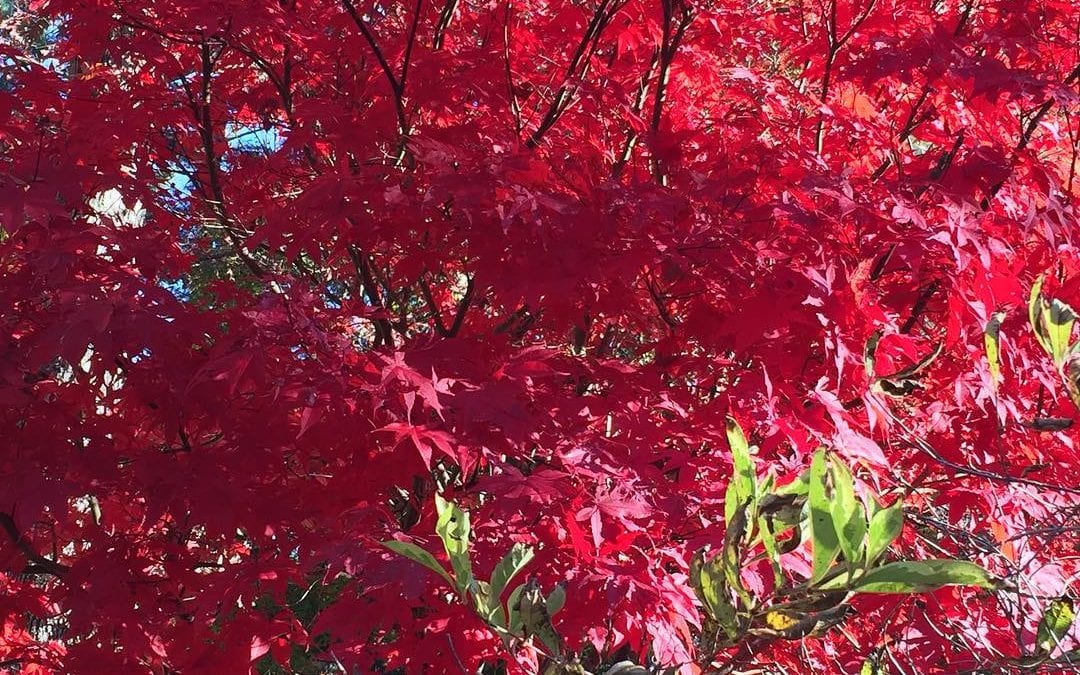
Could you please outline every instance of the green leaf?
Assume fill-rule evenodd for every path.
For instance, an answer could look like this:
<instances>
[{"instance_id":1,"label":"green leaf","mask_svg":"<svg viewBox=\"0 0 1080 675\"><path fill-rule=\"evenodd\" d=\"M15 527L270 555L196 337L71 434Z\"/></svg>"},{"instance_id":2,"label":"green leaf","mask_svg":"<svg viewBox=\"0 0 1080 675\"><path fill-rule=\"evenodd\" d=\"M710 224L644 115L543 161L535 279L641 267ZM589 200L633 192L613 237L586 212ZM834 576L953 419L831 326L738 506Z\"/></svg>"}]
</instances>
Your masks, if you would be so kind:
<instances>
[{"instance_id":1,"label":"green leaf","mask_svg":"<svg viewBox=\"0 0 1080 675\"><path fill-rule=\"evenodd\" d=\"M1041 306L1043 302L1041 295L1042 288L1046 277L1045 273L1037 278L1030 292L1028 306L1029 322L1036 336L1037 340L1040 344L1048 353L1052 353L1039 320L1041 316Z\"/></svg>"},{"instance_id":2,"label":"green leaf","mask_svg":"<svg viewBox=\"0 0 1080 675\"><path fill-rule=\"evenodd\" d=\"M421 564L431 570L435 572L441 577L452 587L455 585L452 579L444 569L432 555L424 549L412 543L394 540L389 540L380 543L385 547L396 553Z\"/></svg>"},{"instance_id":3,"label":"green leaf","mask_svg":"<svg viewBox=\"0 0 1080 675\"><path fill-rule=\"evenodd\" d=\"M770 519L762 517L759 522L759 530L764 550L773 570L775 587L779 588L782 585L783 577L781 568L779 562L779 554L777 548L776 539L772 529L772 523Z\"/></svg>"},{"instance_id":4,"label":"green leaf","mask_svg":"<svg viewBox=\"0 0 1080 675\"><path fill-rule=\"evenodd\" d=\"M927 560L917 561L892 562L870 570L850 587L852 591L859 593L880 593L899 594L928 592L945 586L956 585L966 585L992 588L996 585L993 577L981 567L971 562L955 560Z\"/></svg>"},{"instance_id":5,"label":"green leaf","mask_svg":"<svg viewBox=\"0 0 1080 675\"><path fill-rule=\"evenodd\" d=\"M546 599L545 604L547 614L551 617L558 613L564 607L566 599L566 593L564 587L557 584L552 590Z\"/></svg>"},{"instance_id":6,"label":"green leaf","mask_svg":"<svg viewBox=\"0 0 1080 675\"><path fill-rule=\"evenodd\" d=\"M492 623L499 626L506 627L506 615L500 600L503 592L510 582L528 563L534 556L532 548L517 542L495 567L489 584L477 582L482 592L482 598L478 600L478 604L484 604L478 610Z\"/></svg>"},{"instance_id":7,"label":"green leaf","mask_svg":"<svg viewBox=\"0 0 1080 675\"><path fill-rule=\"evenodd\" d=\"M521 617L519 609L521 596L527 584L519 584L510 594L507 601L507 616L506 627L508 631L520 635L523 629L521 621Z\"/></svg>"},{"instance_id":8,"label":"green leaf","mask_svg":"<svg viewBox=\"0 0 1080 675\"><path fill-rule=\"evenodd\" d=\"M866 565L872 565L892 544L902 532L904 520L903 504L899 501L889 507L876 510L870 520L866 554Z\"/></svg>"},{"instance_id":9,"label":"green leaf","mask_svg":"<svg viewBox=\"0 0 1080 675\"><path fill-rule=\"evenodd\" d=\"M1045 331L1050 353L1057 367L1061 369L1069 352L1072 330L1077 316L1070 306L1054 298L1046 307L1045 301L1042 313L1043 327Z\"/></svg>"},{"instance_id":10,"label":"green leaf","mask_svg":"<svg viewBox=\"0 0 1080 675\"><path fill-rule=\"evenodd\" d=\"M753 600L743 585L740 574L743 554L743 541L748 529L747 503L739 506L735 511L725 531L723 549L720 557L723 565L727 586L735 591L738 596L746 606L751 607Z\"/></svg>"},{"instance_id":11,"label":"green leaf","mask_svg":"<svg viewBox=\"0 0 1080 675\"><path fill-rule=\"evenodd\" d=\"M999 337L1001 325L1006 315L1005 311L998 311L993 314L984 331L984 344L992 383L995 388L1001 379L1000 360Z\"/></svg>"},{"instance_id":12,"label":"green leaf","mask_svg":"<svg viewBox=\"0 0 1080 675\"><path fill-rule=\"evenodd\" d=\"M1050 301L1041 294L1046 274L1042 274L1036 281L1031 290L1028 309L1030 323L1038 341L1043 348L1052 358L1056 367L1060 370L1065 364L1072 347L1071 342L1072 331L1077 318L1075 311L1068 305L1056 299Z\"/></svg>"},{"instance_id":13,"label":"green leaf","mask_svg":"<svg viewBox=\"0 0 1080 675\"><path fill-rule=\"evenodd\" d=\"M864 661L860 670L860 675L884 675L885 671L879 664L876 659L868 659Z\"/></svg>"},{"instance_id":14,"label":"green leaf","mask_svg":"<svg viewBox=\"0 0 1080 675\"><path fill-rule=\"evenodd\" d=\"M490 580L490 604L498 607L500 597L503 591L517 574L534 558L534 552L532 548L520 543L515 543L495 567Z\"/></svg>"},{"instance_id":15,"label":"green leaf","mask_svg":"<svg viewBox=\"0 0 1080 675\"><path fill-rule=\"evenodd\" d=\"M547 648L549 653L554 656L562 656L562 642L561 638L551 625L550 616L546 608L546 603L535 579L531 579L525 585L519 599L519 611L525 637L537 636Z\"/></svg>"},{"instance_id":16,"label":"green leaf","mask_svg":"<svg viewBox=\"0 0 1080 675\"><path fill-rule=\"evenodd\" d=\"M438 518L436 525L436 532L441 538L453 569L458 591L463 595L472 585L474 580L469 554L469 546L471 530L469 514L453 503L436 494L435 499Z\"/></svg>"},{"instance_id":17,"label":"green leaf","mask_svg":"<svg viewBox=\"0 0 1080 675\"><path fill-rule=\"evenodd\" d=\"M872 333L865 346L864 351L864 366L867 377L872 380L875 376L875 360L876 350L882 336L882 330L877 330Z\"/></svg>"},{"instance_id":18,"label":"green leaf","mask_svg":"<svg viewBox=\"0 0 1080 675\"><path fill-rule=\"evenodd\" d=\"M733 641L738 634L735 606L732 603L727 585L721 556L715 556L710 560L705 560L703 551L698 551L691 562L691 582L710 615Z\"/></svg>"},{"instance_id":19,"label":"green leaf","mask_svg":"<svg viewBox=\"0 0 1080 675\"><path fill-rule=\"evenodd\" d=\"M808 497L810 512L810 527L813 552L813 573L811 581L816 582L823 578L832 565L840 550L838 536L833 523L827 485L828 465L825 450L820 448L815 454L811 463L809 493Z\"/></svg>"},{"instance_id":20,"label":"green leaf","mask_svg":"<svg viewBox=\"0 0 1080 675\"><path fill-rule=\"evenodd\" d=\"M1072 599L1068 597L1062 597L1051 602L1044 612L1036 633L1036 644L1038 649L1045 653L1049 653L1060 644L1070 629L1075 619L1075 607Z\"/></svg>"},{"instance_id":21,"label":"green leaf","mask_svg":"<svg viewBox=\"0 0 1080 675\"><path fill-rule=\"evenodd\" d=\"M780 487L776 488L775 493L778 496L790 495L799 496L805 496L809 493L810 475L809 471L805 471L799 475L797 479Z\"/></svg>"},{"instance_id":22,"label":"green leaf","mask_svg":"<svg viewBox=\"0 0 1080 675\"><path fill-rule=\"evenodd\" d=\"M846 560L857 565L862 561L864 541L867 533L867 524L863 505L855 494L853 478L847 466L836 457L832 457L830 462L834 493L830 508L835 530L839 537L839 544Z\"/></svg>"},{"instance_id":23,"label":"green leaf","mask_svg":"<svg viewBox=\"0 0 1080 675\"><path fill-rule=\"evenodd\" d=\"M752 512L756 510L757 490L757 484L755 464L746 439L735 418L727 417L726 434L732 455L733 475L725 496L725 521L730 524L736 508L743 504L749 503L749 507Z\"/></svg>"}]
</instances>

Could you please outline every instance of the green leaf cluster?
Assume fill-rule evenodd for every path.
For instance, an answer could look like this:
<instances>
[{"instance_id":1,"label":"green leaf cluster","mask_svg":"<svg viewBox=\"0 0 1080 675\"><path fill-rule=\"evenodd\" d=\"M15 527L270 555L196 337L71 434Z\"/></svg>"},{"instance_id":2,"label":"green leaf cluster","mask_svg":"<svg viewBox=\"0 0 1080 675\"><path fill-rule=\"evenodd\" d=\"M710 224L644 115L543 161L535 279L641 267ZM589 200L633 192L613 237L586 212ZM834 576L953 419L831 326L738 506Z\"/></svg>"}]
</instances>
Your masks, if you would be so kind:
<instances>
[{"instance_id":1,"label":"green leaf cluster","mask_svg":"<svg viewBox=\"0 0 1080 675\"><path fill-rule=\"evenodd\" d=\"M534 577L510 590L505 606L501 598L534 556L534 549L524 544L516 542L494 567L487 582L476 577L470 554L471 526L469 514L453 502L437 494L435 500L437 519L435 530L441 541L450 565L449 571L428 551L410 542L391 540L381 542L386 548L426 567L445 581L509 647L513 642L537 638L556 663L563 660L563 640L553 627L551 620L564 606L566 599L565 587L557 584L546 596Z\"/></svg>"},{"instance_id":2,"label":"green leaf cluster","mask_svg":"<svg viewBox=\"0 0 1080 675\"><path fill-rule=\"evenodd\" d=\"M865 505L848 465L822 448L814 454L809 469L790 484L778 487L774 476L759 477L753 451L737 422L729 418L726 432L734 472L725 494L725 534L721 551L699 550L691 560L690 581L706 613L702 640L704 649L721 649L738 643L749 634L791 639L820 634L842 621L849 611L849 599L857 593L922 593L950 585L968 585L992 589L996 580L979 565L961 560L884 561L885 554L901 534L905 520L902 502L884 506L870 494ZM762 560L769 560L777 588L770 598L756 598L742 581L742 570ZM810 578L796 578L782 566L782 556L808 543L812 567Z\"/></svg>"}]
</instances>

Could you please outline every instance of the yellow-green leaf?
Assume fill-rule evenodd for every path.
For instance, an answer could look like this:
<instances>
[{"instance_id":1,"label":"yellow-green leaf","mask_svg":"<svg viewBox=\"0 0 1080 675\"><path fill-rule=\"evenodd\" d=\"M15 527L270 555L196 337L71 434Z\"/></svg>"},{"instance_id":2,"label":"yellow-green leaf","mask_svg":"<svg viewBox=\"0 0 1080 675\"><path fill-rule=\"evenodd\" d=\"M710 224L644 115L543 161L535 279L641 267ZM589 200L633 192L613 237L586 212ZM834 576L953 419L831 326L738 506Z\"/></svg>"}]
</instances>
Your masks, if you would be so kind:
<instances>
[{"instance_id":1,"label":"yellow-green leaf","mask_svg":"<svg viewBox=\"0 0 1080 675\"><path fill-rule=\"evenodd\" d=\"M1044 273L1038 277L1033 285L1030 293L1028 306L1029 322L1036 336L1037 340L1044 349L1050 354L1051 350L1044 334L1040 323L1041 311L1041 307L1043 300L1041 294L1046 275Z\"/></svg>"},{"instance_id":2,"label":"yellow-green leaf","mask_svg":"<svg viewBox=\"0 0 1080 675\"><path fill-rule=\"evenodd\" d=\"M865 346L864 351L864 366L867 377L872 380L875 376L875 372L876 350L882 336L882 331L879 330L872 333Z\"/></svg>"},{"instance_id":3,"label":"yellow-green leaf","mask_svg":"<svg viewBox=\"0 0 1080 675\"><path fill-rule=\"evenodd\" d=\"M1062 641L1074 622L1075 616L1075 609L1073 600L1068 597L1062 597L1051 602L1044 612L1043 616L1038 626L1036 637L1036 645L1039 650L1045 653L1051 652Z\"/></svg>"},{"instance_id":4,"label":"yellow-green leaf","mask_svg":"<svg viewBox=\"0 0 1080 675\"><path fill-rule=\"evenodd\" d=\"M459 592L463 594L469 589L473 581L473 574L469 554L469 547L471 530L469 514L453 503L436 494L435 498L437 515L436 532L440 537L451 563Z\"/></svg>"},{"instance_id":5,"label":"yellow-green leaf","mask_svg":"<svg viewBox=\"0 0 1080 675\"><path fill-rule=\"evenodd\" d=\"M1072 308L1059 300L1055 299L1048 303L1044 303L1042 310L1043 327L1045 331L1050 353L1057 368L1062 367L1069 352L1071 344L1071 335L1077 316Z\"/></svg>"},{"instance_id":6,"label":"yellow-green leaf","mask_svg":"<svg viewBox=\"0 0 1080 675\"><path fill-rule=\"evenodd\" d=\"M984 331L984 343L992 384L995 388L1001 379L999 337L1001 325L1006 315L1005 311L998 311L993 314Z\"/></svg>"},{"instance_id":7,"label":"yellow-green leaf","mask_svg":"<svg viewBox=\"0 0 1080 675\"><path fill-rule=\"evenodd\" d=\"M867 532L867 524L864 507L855 494L853 478L847 466L836 457L832 457L830 462L834 493L830 508L835 530L839 538L840 547L846 560L854 564L858 564L862 561L864 540Z\"/></svg>"},{"instance_id":8,"label":"yellow-green leaf","mask_svg":"<svg viewBox=\"0 0 1080 675\"><path fill-rule=\"evenodd\" d=\"M748 503L752 512L756 510L757 484L755 464L749 446L741 428L734 418L728 416L726 426L726 434L732 457L733 469L733 475L725 496L725 522L730 523L735 511L739 506Z\"/></svg>"},{"instance_id":9,"label":"yellow-green leaf","mask_svg":"<svg viewBox=\"0 0 1080 675\"><path fill-rule=\"evenodd\" d=\"M534 553L532 548L520 543L515 543L494 568L489 585L489 593L487 599L489 617L499 617L502 613L500 598L504 590L518 573L532 560Z\"/></svg>"}]
</instances>

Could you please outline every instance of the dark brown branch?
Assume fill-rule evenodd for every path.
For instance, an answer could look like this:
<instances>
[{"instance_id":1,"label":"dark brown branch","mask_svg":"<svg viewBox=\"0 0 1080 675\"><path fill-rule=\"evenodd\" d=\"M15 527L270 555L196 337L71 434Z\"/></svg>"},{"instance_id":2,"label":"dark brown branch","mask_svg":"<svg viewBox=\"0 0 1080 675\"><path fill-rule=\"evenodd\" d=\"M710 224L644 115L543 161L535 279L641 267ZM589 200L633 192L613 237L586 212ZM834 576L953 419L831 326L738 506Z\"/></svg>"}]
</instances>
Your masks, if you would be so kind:
<instances>
[{"instance_id":1,"label":"dark brown branch","mask_svg":"<svg viewBox=\"0 0 1080 675\"><path fill-rule=\"evenodd\" d=\"M886 408L885 413L893 423L899 427L910 444L920 450L938 464L947 468L974 476L1005 484L1020 484L1047 490L1075 494L1080 494L1080 488L1052 484L1022 477L1010 476L953 462L945 458L934 447L917 435L901 420Z\"/></svg>"},{"instance_id":2,"label":"dark brown branch","mask_svg":"<svg viewBox=\"0 0 1080 675\"><path fill-rule=\"evenodd\" d=\"M371 30L363 19L356 10L355 6L351 0L342 0L343 4L353 21L372 50L379 65L389 82L395 94L401 91L400 85L397 78Z\"/></svg>"},{"instance_id":3,"label":"dark brown branch","mask_svg":"<svg viewBox=\"0 0 1080 675\"><path fill-rule=\"evenodd\" d=\"M457 305L453 322L448 329L442 322L441 310L435 300L428 284L421 278L419 282L421 293L433 316L435 330L441 337L453 337L457 335L463 324L466 313L471 304L474 291L474 277L469 277L464 295Z\"/></svg>"},{"instance_id":4,"label":"dark brown branch","mask_svg":"<svg viewBox=\"0 0 1080 675\"><path fill-rule=\"evenodd\" d=\"M650 124L650 130L654 138L659 130L670 72L670 68L684 35L693 18L692 10L680 3L682 14L676 27L674 13L677 0L663 0L663 21L658 78ZM652 168L655 180L661 185L666 185L666 176L658 158L654 155L652 159Z\"/></svg>"},{"instance_id":5,"label":"dark brown branch","mask_svg":"<svg viewBox=\"0 0 1080 675\"><path fill-rule=\"evenodd\" d=\"M394 165L400 164L407 154L407 143L412 131L405 106L405 90L412 51L416 41L423 0L416 0L413 17L408 33L399 77L395 75L392 67L378 43L374 34L357 10L352 0L341 0L353 21L369 45L389 83L393 94L400 137L400 144Z\"/></svg>"},{"instance_id":6,"label":"dark brown branch","mask_svg":"<svg viewBox=\"0 0 1080 675\"><path fill-rule=\"evenodd\" d=\"M526 147L532 148L537 147L545 135L558 121L570 104L578 87L578 80L583 78L588 69L589 61L596 48L602 34L614 16L625 5L626 0L600 0L572 57L565 73L562 85L557 90L545 115L537 127L525 142Z\"/></svg>"},{"instance_id":7,"label":"dark brown branch","mask_svg":"<svg viewBox=\"0 0 1080 675\"><path fill-rule=\"evenodd\" d=\"M927 111L915 118L917 114L930 94L931 88L927 82L918 100L913 105L902 129L898 136L898 145L902 145L907 140L917 127L932 117L932 111ZM876 181L883 176L894 160L890 157L886 157L871 176L871 181Z\"/></svg>"},{"instance_id":8,"label":"dark brown branch","mask_svg":"<svg viewBox=\"0 0 1080 675\"><path fill-rule=\"evenodd\" d=\"M28 541L19 533L12 515L0 511L0 529L4 530L10 539L29 561L28 568L24 571L30 573L44 573L56 576L61 576L69 570L68 566L46 558L35 551Z\"/></svg>"},{"instance_id":9,"label":"dark brown branch","mask_svg":"<svg viewBox=\"0 0 1080 675\"><path fill-rule=\"evenodd\" d=\"M827 51L821 88L820 100L823 105L827 103L831 82L832 71L835 60L839 52L869 16L876 4L876 0L869 0L868 4L853 21L846 32L841 36L837 37L837 4L839 0L831 0L830 11L826 26ZM826 127L824 113L819 115L815 138L815 147L818 155L822 154Z\"/></svg>"},{"instance_id":10,"label":"dark brown branch","mask_svg":"<svg viewBox=\"0 0 1080 675\"><path fill-rule=\"evenodd\" d=\"M504 50L505 72L507 83L511 111L514 121L515 135L515 139L520 137L522 127L521 112L517 97L517 93L514 85L511 62L510 43L510 38L512 7L512 3L508 1L506 9L504 23Z\"/></svg>"},{"instance_id":11,"label":"dark brown branch","mask_svg":"<svg viewBox=\"0 0 1080 675\"><path fill-rule=\"evenodd\" d=\"M645 278L645 286L658 311L660 317L668 327L673 329L677 327L678 323L671 314L666 305L666 301L661 295L659 290L653 282L650 276Z\"/></svg>"},{"instance_id":12,"label":"dark brown branch","mask_svg":"<svg viewBox=\"0 0 1080 675\"><path fill-rule=\"evenodd\" d=\"M440 13L436 26L433 39L433 50L437 51L442 48L446 30L447 30L452 20L458 4L458 0L447 0L447 1Z\"/></svg>"},{"instance_id":13,"label":"dark brown branch","mask_svg":"<svg viewBox=\"0 0 1080 675\"><path fill-rule=\"evenodd\" d=\"M369 305L377 311L384 308L366 256L361 250L354 246L350 245L347 249L361 283L361 292L366 299ZM385 318L374 319L374 325L376 333L377 344L383 345L394 346L391 323Z\"/></svg>"},{"instance_id":14,"label":"dark brown branch","mask_svg":"<svg viewBox=\"0 0 1080 675\"><path fill-rule=\"evenodd\" d=\"M1027 146L1039 124L1055 103L1054 99L1050 98L1040 105L1024 127L1020 138L1014 148L1010 162L1009 175L1011 175L1017 159ZM987 209L990 203L1004 185L1009 176L1007 176L991 187L982 201L980 205L983 210ZM1066 78L1063 83L1066 87L1080 78L1080 65L1077 65Z\"/></svg>"},{"instance_id":15,"label":"dark brown branch","mask_svg":"<svg viewBox=\"0 0 1080 675\"><path fill-rule=\"evenodd\" d=\"M939 281L933 280L925 287L916 300L913 306L911 314L900 329L900 333L907 334L914 328L916 322L925 311L927 305L930 299L939 287Z\"/></svg>"},{"instance_id":16,"label":"dark brown branch","mask_svg":"<svg viewBox=\"0 0 1080 675\"><path fill-rule=\"evenodd\" d=\"M241 260L256 277L260 278L265 275L265 271L248 253L227 212L226 203L220 172L219 160L215 152L213 123L211 105L213 68L213 59L211 54L209 41L204 39L200 44L201 66L201 85L199 101L191 101L197 121L207 171L208 181L213 199L209 200L211 209L215 214L220 225Z\"/></svg>"},{"instance_id":17,"label":"dark brown branch","mask_svg":"<svg viewBox=\"0 0 1080 675\"><path fill-rule=\"evenodd\" d=\"M378 63L389 83L395 100L395 108L400 134L407 135L409 128L404 103L404 84L395 74L390 64L378 43L374 34L360 15L351 0L341 0L344 6L363 37L371 49Z\"/></svg>"},{"instance_id":18,"label":"dark brown branch","mask_svg":"<svg viewBox=\"0 0 1080 675\"><path fill-rule=\"evenodd\" d=\"M634 114L640 116L648 94L649 84L659 62L661 49L659 45L653 52L648 69L642 75L637 95L631 107ZM639 137L637 132L631 127L627 133L623 148L612 169L613 176L618 177L622 172L629 161Z\"/></svg>"}]
</instances>

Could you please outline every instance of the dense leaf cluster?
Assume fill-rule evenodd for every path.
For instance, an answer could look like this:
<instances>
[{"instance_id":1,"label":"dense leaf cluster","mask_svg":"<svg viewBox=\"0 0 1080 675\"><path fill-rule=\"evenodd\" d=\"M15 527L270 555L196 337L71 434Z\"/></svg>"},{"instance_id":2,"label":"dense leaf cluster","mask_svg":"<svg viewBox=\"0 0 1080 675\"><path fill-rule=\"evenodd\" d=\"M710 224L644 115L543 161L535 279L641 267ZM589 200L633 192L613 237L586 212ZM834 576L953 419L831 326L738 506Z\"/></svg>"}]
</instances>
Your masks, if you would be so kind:
<instances>
[{"instance_id":1,"label":"dense leaf cluster","mask_svg":"<svg viewBox=\"0 0 1080 675\"><path fill-rule=\"evenodd\" d=\"M0 670L33 673L735 673L962 673L1076 669L1079 657L1072 599L1080 567L1080 348L1074 308L1080 307L1080 10L1074 0L275 0L0 0Z\"/></svg>"}]
</instances>

